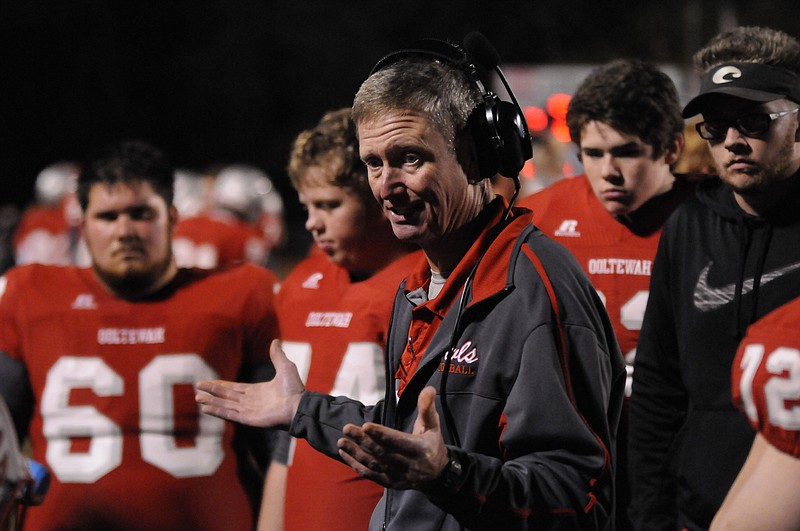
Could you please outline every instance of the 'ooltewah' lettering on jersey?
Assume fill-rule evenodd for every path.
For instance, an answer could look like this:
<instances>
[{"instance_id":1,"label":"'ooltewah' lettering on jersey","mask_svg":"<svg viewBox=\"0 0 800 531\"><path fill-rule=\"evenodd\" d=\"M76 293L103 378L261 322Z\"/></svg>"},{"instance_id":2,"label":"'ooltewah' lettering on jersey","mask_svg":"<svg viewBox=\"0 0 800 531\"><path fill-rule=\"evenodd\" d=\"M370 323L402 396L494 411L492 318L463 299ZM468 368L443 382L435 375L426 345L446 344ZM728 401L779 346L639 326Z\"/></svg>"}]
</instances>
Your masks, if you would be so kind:
<instances>
[{"instance_id":1,"label":"'ooltewah' lettering on jersey","mask_svg":"<svg viewBox=\"0 0 800 531\"><path fill-rule=\"evenodd\" d=\"M99 328L97 335L98 343L102 345L125 345L148 344L161 344L165 342L165 331L164 327L158 327L154 328L135 328L131 329L113 328Z\"/></svg>"},{"instance_id":2,"label":"'ooltewah' lettering on jersey","mask_svg":"<svg viewBox=\"0 0 800 531\"><path fill-rule=\"evenodd\" d=\"M325 327L348 328L353 316L352 312L310 312L307 317L305 324L306 327Z\"/></svg>"},{"instance_id":3,"label":"'ooltewah' lettering on jersey","mask_svg":"<svg viewBox=\"0 0 800 531\"><path fill-rule=\"evenodd\" d=\"M588 260L588 273L598 275L621 275L650 276L652 269L652 260L631 259L621 258L599 258Z\"/></svg>"}]
</instances>

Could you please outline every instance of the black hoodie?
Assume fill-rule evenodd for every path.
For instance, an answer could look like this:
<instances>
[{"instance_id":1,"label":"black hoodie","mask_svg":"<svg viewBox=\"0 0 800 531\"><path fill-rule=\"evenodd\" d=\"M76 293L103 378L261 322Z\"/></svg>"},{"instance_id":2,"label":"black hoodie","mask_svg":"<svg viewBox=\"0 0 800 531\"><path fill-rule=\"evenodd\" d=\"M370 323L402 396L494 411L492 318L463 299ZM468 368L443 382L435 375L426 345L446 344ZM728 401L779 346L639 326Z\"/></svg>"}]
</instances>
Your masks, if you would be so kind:
<instances>
[{"instance_id":1,"label":"black hoodie","mask_svg":"<svg viewBox=\"0 0 800 531\"><path fill-rule=\"evenodd\" d=\"M730 188L714 176L699 184L696 197L679 207L664 226L654 265L647 308L637 348L631 408L630 461L632 488L631 516L637 529L707 529L749 452L754 433L743 416L733 407L731 399L731 366L738 345L748 325L774 309L800 295L800 194L789 195L767 216L748 216L737 204Z\"/></svg>"}]
</instances>

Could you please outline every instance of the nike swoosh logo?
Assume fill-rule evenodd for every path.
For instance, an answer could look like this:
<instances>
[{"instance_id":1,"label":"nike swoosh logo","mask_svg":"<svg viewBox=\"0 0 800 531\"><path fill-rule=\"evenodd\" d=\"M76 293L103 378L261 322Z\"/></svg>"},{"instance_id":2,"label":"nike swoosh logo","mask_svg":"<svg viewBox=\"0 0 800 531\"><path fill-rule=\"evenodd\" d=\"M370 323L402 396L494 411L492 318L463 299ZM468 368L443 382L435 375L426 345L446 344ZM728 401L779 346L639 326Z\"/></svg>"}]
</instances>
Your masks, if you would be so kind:
<instances>
[{"instance_id":1,"label":"nike swoosh logo","mask_svg":"<svg viewBox=\"0 0 800 531\"><path fill-rule=\"evenodd\" d=\"M718 308L733 301L736 287L734 283L723 286L718 288L710 287L707 282L708 273L714 261L709 261L700 274L695 288L693 300L695 308L702 312L710 311ZM800 269L800 262L783 267L771 272L762 275L760 285L763 286L769 282L795 270ZM744 280L742 288L742 296L753 290L754 278Z\"/></svg>"}]
</instances>

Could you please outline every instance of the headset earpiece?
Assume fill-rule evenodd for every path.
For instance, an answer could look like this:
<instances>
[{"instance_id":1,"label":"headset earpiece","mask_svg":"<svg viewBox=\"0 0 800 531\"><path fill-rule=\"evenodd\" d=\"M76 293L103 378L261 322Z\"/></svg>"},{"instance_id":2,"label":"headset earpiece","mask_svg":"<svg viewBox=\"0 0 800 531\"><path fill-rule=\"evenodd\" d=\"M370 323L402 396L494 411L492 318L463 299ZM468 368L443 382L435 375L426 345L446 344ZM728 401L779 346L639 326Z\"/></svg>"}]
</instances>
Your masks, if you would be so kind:
<instances>
[{"instance_id":1,"label":"headset earpiece","mask_svg":"<svg viewBox=\"0 0 800 531\"><path fill-rule=\"evenodd\" d=\"M496 174L516 179L526 160L532 158L532 145L524 114L505 80L497 64L489 65L481 65L498 72L513 102L504 101L491 91L487 90L481 80L474 60L462 48L444 41L433 39L426 39L416 43L413 47L391 53L380 60L371 70L370 75L401 59L411 56L431 57L451 64L466 71L472 83L481 94L482 102L471 113L466 126L475 143L481 178L490 178Z\"/></svg>"}]
</instances>

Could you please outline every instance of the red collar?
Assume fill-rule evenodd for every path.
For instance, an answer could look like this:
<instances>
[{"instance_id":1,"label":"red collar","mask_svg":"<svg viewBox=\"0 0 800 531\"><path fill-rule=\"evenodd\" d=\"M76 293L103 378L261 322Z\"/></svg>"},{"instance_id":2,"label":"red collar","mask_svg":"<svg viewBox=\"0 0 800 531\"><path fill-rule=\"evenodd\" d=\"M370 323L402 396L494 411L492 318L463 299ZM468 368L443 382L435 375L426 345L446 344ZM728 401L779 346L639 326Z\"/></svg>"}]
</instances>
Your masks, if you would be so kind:
<instances>
[{"instance_id":1,"label":"red collar","mask_svg":"<svg viewBox=\"0 0 800 531\"><path fill-rule=\"evenodd\" d=\"M435 298L420 305L442 318L461 291L474 265L480 260L472 290L472 301L476 302L494 294L506 287L508 271L508 257L521 230L532 222L532 213L525 209L513 209L508 220L503 220L506 204L502 198L497 198L489 204L481 215L486 215L488 220L482 231L448 278L439 295ZM422 260L406 280L405 294L421 289L427 289L431 275L429 264Z\"/></svg>"}]
</instances>

